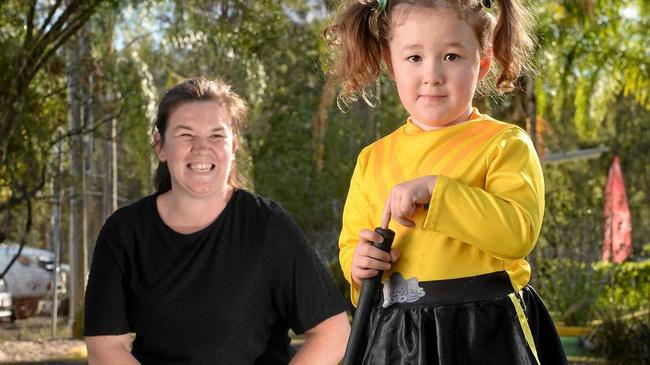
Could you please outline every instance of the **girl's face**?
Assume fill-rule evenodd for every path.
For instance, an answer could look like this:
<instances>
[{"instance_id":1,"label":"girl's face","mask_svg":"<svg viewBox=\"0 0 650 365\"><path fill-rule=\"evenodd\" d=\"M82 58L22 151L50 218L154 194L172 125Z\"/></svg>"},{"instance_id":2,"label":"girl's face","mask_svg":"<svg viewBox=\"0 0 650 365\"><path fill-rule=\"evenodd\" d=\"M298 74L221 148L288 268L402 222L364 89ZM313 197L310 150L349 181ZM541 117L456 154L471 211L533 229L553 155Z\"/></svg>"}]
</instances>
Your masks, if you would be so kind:
<instances>
[{"instance_id":1,"label":"girl's face","mask_svg":"<svg viewBox=\"0 0 650 365\"><path fill-rule=\"evenodd\" d=\"M157 154L160 160L167 163L171 177L172 187L172 192L198 197L212 196L223 192L227 186L227 182L237 145L231 126L231 119L226 109L216 102L209 101L185 102L176 107L169 116L163 142L159 134L155 134Z\"/></svg>"},{"instance_id":2,"label":"girl's face","mask_svg":"<svg viewBox=\"0 0 650 365\"><path fill-rule=\"evenodd\" d=\"M470 26L462 20L451 10L410 7L405 9L394 9L399 12L394 17L389 44L389 70L396 83L401 102L418 124L434 129L452 125L467 120L471 112L471 104L477 83L486 75L490 65L490 52L485 52L485 56L481 56L478 40Z\"/></svg>"}]
</instances>

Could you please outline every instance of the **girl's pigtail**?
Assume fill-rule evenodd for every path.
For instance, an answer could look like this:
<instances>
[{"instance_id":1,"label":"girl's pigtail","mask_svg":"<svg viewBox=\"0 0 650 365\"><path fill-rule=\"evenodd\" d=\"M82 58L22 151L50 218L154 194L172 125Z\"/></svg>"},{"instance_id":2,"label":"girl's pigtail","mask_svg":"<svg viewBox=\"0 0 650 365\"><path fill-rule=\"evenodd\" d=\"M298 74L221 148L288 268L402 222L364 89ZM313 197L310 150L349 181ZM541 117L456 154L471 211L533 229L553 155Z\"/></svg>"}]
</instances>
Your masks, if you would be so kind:
<instances>
[{"instance_id":1,"label":"girl's pigtail","mask_svg":"<svg viewBox=\"0 0 650 365\"><path fill-rule=\"evenodd\" d=\"M340 98L345 103L356 100L359 94L365 95L369 86L373 86L381 71L382 49L382 41L380 40L385 32L383 23L385 17L379 14L378 2L373 0L353 0L340 13L335 23L325 29L324 35L332 56L333 65L330 71L339 82L341 86Z\"/></svg>"},{"instance_id":2,"label":"girl's pigtail","mask_svg":"<svg viewBox=\"0 0 650 365\"><path fill-rule=\"evenodd\" d=\"M496 87L499 92L505 92L512 91L515 87L514 83L522 73L532 71L532 67L530 67L531 57L534 50L534 40L531 32L533 23L532 13L518 0L497 0L498 6L498 17L492 41L493 56L499 64L501 71L496 83Z\"/></svg>"}]
</instances>

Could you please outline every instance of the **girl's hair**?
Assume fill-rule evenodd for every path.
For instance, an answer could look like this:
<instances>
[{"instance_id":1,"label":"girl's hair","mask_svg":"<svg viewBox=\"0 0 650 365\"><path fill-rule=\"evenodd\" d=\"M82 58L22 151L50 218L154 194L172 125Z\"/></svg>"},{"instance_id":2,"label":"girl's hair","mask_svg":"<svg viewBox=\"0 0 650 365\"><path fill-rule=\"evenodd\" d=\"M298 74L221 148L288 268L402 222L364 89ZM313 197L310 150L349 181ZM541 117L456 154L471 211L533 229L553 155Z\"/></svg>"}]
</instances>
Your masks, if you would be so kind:
<instances>
[{"instance_id":1,"label":"girl's hair","mask_svg":"<svg viewBox=\"0 0 650 365\"><path fill-rule=\"evenodd\" d=\"M184 80L168 90L162 98L158 106L155 127L161 138L163 144L169 117L178 106L186 103L204 101L216 102L225 108L231 119L231 128L235 139L239 137L241 130L244 126L248 112L248 107L241 97L235 93L230 85L219 79L211 80L201 77ZM154 180L155 189L159 192L164 192L171 189L171 179L167 163L159 161ZM233 163L228 178L228 184L234 187L239 187L235 162Z\"/></svg>"},{"instance_id":2,"label":"girl's hair","mask_svg":"<svg viewBox=\"0 0 650 365\"><path fill-rule=\"evenodd\" d=\"M341 84L341 97L344 102L356 100L359 94L365 96L380 75L382 58L388 55L391 22L406 9L402 5L424 8L442 8L452 10L473 29L479 43L481 52L485 52L491 44L493 55L499 67L499 74L496 81L496 90L502 93L513 90L515 81L523 71L530 71L529 60L534 48L534 41L531 34L532 14L517 0L496 0L496 19L492 12L494 1L483 0L342 0L335 22L323 31L333 60L331 73ZM382 11L379 3L385 3L385 7Z\"/></svg>"}]
</instances>

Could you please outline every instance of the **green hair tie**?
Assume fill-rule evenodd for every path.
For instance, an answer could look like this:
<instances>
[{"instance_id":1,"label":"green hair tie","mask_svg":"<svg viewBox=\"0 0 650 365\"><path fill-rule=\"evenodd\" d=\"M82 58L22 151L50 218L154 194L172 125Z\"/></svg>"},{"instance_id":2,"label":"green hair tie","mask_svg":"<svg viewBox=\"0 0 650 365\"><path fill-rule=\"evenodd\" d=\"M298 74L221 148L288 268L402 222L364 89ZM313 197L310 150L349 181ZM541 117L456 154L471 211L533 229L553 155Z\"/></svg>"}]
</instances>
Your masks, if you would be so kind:
<instances>
[{"instance_id":1,"label":"green hair tie","mask_svg":"<svg viewBox=\"0 0 650 365\"><path fill-rule=\"evenodd\" d=\"M387 5L388 0L377 0L378 5L377 10L380 13L384 11Z\"/></svg>"},{"instance_id":2,"label":"green hair tie","mask_svg":"<svg viewBox=\"0 0 650 365\"><path fill-rule=\"evenodd\" d=\"M376 37L374 38L380 39L379 28L379 18L385 9L387 5L388 0L377 0L377 6L372 12L369 19L368 18L369 24L369 29L371 33Z\"/></svg>"}]
</instances>

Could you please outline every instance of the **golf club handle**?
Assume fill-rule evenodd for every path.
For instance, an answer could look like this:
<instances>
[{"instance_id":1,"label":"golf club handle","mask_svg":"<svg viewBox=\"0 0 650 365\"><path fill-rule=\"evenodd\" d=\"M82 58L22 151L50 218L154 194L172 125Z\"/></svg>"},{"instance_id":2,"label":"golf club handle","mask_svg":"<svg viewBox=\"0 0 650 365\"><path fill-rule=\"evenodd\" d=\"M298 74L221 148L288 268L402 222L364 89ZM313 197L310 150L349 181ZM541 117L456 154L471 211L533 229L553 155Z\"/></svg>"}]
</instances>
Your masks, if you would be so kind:
<instances>
[{"instance_id":1,"label":"golf club handle","mask_svg":"<svg viewBox=\"0 0 650 365\"><path fill-rule=\"evenodd\" d=\"M353 321L349 339L347 345L343 363L345 365L355 365L359 363L359 360L365 350L364 346L367 328L371 312L378 295L383 271L378 271L377 275L363 281L357 308ZM391 249L395 234L392 230L377 227L374 231L383 237L382 243L374 243L371 245L389 253Z\"/></svg>"}]
</instances>

